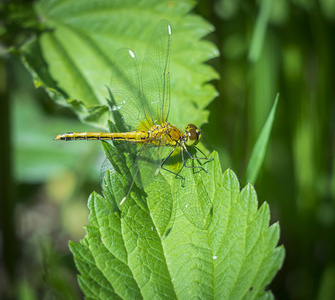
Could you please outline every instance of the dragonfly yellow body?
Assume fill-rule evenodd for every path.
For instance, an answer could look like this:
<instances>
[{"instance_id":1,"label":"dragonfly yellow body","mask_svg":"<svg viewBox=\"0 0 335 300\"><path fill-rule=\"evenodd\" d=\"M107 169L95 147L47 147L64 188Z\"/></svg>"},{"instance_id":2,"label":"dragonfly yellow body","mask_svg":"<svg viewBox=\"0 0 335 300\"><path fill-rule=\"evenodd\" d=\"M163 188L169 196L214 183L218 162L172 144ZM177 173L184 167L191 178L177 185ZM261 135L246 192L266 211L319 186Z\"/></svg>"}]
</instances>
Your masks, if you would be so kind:
<instances>
[{"instance_id":1,"label":"dragonfly yellow body","mask_svg":"<svg viewBox=\"0 0 335 300\"><path fill-rule=\"evenodd\" d=\"M191 124L188 125L184 133L169 123L165 122L160 125L155 125L150 128L150 130L146 131L145 130L128 132L114 133L92 132L75 132L60 134L55 137L55 140L62 141L87 140L103 140L124 141L136 143L150 143L156 146L169 146L174 147L181 146L185 143L190 146L198 143L201 138L201 131L195 125Z\"/></svg>"}]
</instances>

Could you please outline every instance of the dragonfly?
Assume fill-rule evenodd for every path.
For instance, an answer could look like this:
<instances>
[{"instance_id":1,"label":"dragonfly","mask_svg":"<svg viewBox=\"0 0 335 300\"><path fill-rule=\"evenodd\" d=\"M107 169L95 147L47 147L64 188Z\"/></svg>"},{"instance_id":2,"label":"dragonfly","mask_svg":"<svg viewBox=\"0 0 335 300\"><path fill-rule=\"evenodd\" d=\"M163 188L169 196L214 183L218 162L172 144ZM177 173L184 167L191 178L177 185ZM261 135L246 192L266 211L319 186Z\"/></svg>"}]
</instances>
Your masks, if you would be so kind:
<instances>
[{"instance_id":1,"label":"dragonfly","mask_svg":"<svg viewBox=\"0 0 335 300\"><path fill-rule=\"evenodd\" d=\"M122 49L117 52L112 74L109 106L112 116L121 115L122 125L117 128L120 132L74 132L59 134L53 139L60 141L93 140L118 142L120 149L124 142L126 150L128 145L136 145L132 159L133 170L132 175L135 179L140 173L143 187L145 182L152 182L152 176L157 174L162 170L172 173L181 180L183 185L184 177L166 166L169 160L177 150L181 153L182 161L182 167L202 170L206 172L199 160L200 159L208 160L205 154L196 146L202 138L201 130L193 124L188 124L183 132L167 121L171 106L170 81L170 72L169 74L172 29L170 23L166 20L161 20L157 25L145 54L140 74L134 52L129 49ZM199 165L186 166L186 155L194 161L198 161ZM135 181L134 179L131 184L127 194L122 199L119 203L120 207L126 200ZM190 152L189 147L193 147L202 154L202 157L197 157ZM206 206L209 212L211 203L208 199ZM199 222L189 220L193 223Z\"/></svg>"}]
</instances>

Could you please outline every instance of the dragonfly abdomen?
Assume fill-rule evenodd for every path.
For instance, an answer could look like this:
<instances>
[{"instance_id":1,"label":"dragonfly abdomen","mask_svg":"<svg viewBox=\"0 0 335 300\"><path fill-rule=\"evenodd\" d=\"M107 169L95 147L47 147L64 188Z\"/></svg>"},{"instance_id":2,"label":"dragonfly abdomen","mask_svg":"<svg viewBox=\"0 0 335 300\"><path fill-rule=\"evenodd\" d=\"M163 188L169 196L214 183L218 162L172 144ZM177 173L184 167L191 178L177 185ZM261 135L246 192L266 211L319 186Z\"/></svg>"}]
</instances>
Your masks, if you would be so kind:
<instances>
[{"instance_id":1,"label":"dragonfly abdomen","mask_svg":"<svg viewBox=\"0 0 335 300\"><path fill-rule=\"evenodd\" d=\"M115 133L93 132L73 132L60 134L55 137L54 140L64 141L85 140L105 140L124 141L135 142L139 143L144 142L148 139L148 133L144 131L132 131L134 132Z\"/></svg>"}]
</instances>

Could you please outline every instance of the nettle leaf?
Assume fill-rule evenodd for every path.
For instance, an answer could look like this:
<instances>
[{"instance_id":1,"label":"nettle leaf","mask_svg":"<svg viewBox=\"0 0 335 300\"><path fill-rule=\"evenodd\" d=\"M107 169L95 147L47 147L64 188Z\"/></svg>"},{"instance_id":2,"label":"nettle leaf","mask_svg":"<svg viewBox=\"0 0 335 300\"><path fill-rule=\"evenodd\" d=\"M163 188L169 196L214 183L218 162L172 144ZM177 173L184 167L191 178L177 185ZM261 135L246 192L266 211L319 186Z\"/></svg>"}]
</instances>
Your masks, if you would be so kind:
<instances>
[{"instance_id":1,"label":"nettle leaf","mask_svg":"<svg viewBox=\"0 0 335 300\"><path fill-rule=\"evenodd\" d=\"M123 299L154 298L174 299L207 298L233 299L256 298L273 298L272 293L267 289L273 278L282 265L285 252L283 246L277 247L279 236L279 223L269 225L270 217L269 206L265 201L259 209L256 192L250 183L241 190L236 175L229 169L222 174L217 154L213 153L203 166L207 172L198 169L184 168L180 174L184 177L184 185L172 174L162 171L157 176L153 176L152 183L141 190L134 181L131 191L123 204L120 203L131 183L127 175L131 170L128 166L126 158L112 161L113 166L105 175L103 183L103 197L95 192L91 195L89 201L90 215L89 219L91 225L87 227L87 236L79 244L71 242L71 247L80 273L79 282L86 296L104 299L109 292L109 298L118 296ZM105 143L104 147L106 154L112 147Z\"/></svg>"},{"instance_id":2,"label":"nettle leaf","mask_svg":"<svg viewBox=\"0 0 335 300\"><path fill-rule=\"evenodd\" d=\"M193 7L195 3L191 1L163 1L147 0L139 2L135 0L127 1L118 0L112 1L99 0L95 1L59 0L51 1L36 1L35 9L45 30L21 49L22 57L28 69L33 76L35 85L44 87L51 97L60 104L72 107L82 121L107 129L106 121L109 117L106 100L108 96L107 88L110 84L114 58L117 51L121 48L130 48L135 52L140 66L154 29L161 19L168 19L172 26L172 45L170 70L171 76L172 103L178 104L178 110L172 109L170 115L170 120L179 126L184 126L191 122L200 125L207 121L208 113L205 109L216 95L215 87L206 83L218 77L215 71L204 62L218 55L218 49L211 43L201 39L213 31L213 27L203 19L195 15L187 14ZM188 113L184 114L185 108Z\"/></svg>"}]
</instances>

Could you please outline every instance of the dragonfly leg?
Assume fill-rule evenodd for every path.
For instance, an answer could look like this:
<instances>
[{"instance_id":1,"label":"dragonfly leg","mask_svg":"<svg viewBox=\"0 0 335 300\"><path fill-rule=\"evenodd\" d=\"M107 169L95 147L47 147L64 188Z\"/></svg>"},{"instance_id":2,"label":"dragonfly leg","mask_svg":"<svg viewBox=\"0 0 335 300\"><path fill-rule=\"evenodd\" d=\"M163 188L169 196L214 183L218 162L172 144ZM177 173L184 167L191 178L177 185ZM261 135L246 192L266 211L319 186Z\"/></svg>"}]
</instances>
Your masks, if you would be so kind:
<instances>
[{"instance_id":1,"label":"dragonfly leg","mask_svg":"<svg viewBox=\"0 0 335 300\"><path fill-rule=\"evenodd\" d=\"M204 152L197 147L195 146L192 147L194 148L201 153L204 157L199 157L193 158L191 155L190 158L195 159L202 159L209 160L209 159Z\"/></svg>"},{"instance_id":2,"label":"dragonfly leg","mask_svg":"<svg viewBox=\"0 0 335 300\"><path fill-rule=\"evenodd\" d=\"M164 165L166 162L170 157L175 150L175 149L176 148L172 149L170 153L167 156L162 162L160 167L162 167L160 168L171 173L180 178L183 185L184 177L179 174L172 171L164 167Z\"/></svg>"},{"instance_id":3,"label":"dragonfly leg","mask_svg":"<svg viewBox=\"0 0 335 300\"><path fill-rule=\"evenodd\" d=\"M181 147L182 159L183 163L183 167L188 168L197 169L201 169L207 173L208 172L204 169L199 161L199 159L207 159L208 161L208 158L206 157L201 158L193 157L189 151L188 151L186 147ZM184 154L184 149L185 151L191 159L196 160L198 161L201 166L186 166L186 164ZM200 152L206 156L201 150Z\"/></svg>"}]
</instances>

